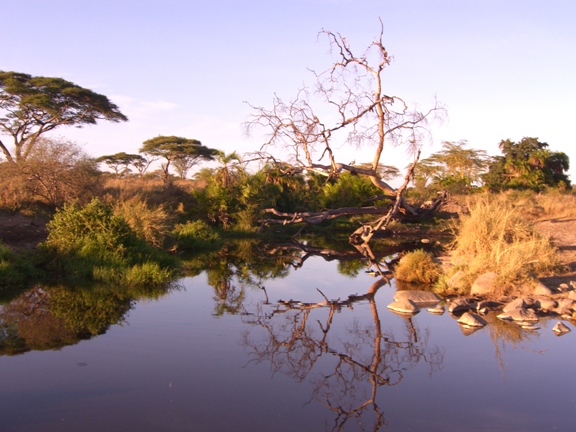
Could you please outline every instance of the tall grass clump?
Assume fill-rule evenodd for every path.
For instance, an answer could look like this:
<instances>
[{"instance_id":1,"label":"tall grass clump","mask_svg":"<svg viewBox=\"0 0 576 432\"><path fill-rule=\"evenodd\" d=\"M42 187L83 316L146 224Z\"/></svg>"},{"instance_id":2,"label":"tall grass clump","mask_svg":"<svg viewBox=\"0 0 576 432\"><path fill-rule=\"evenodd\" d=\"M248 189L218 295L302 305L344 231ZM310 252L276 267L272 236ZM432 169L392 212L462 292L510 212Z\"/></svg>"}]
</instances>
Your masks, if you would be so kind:
<instances>
[{"instance_id":1,"label":"tall grass clump","mask_svg":"<svg viewBox=\"0 0 576 432\"><path fill-rule=\"evenodd\" d=\"M491 271L498 273L500 284L505 291L515 285L531 279L549 274L558 267L559 263L555 249L547 238L538 235L525 215L523 206L515 206L504 196L482 195L469 204L469 213L461 216L455 227L456 237L452 254L453 263L472 277Z\"/></svg>"},{"instance_id":2,"label":"tall grass clump","mask_svg":"<svg viewBox=\"0 0 576 432\"><path fill-rule=\"evenodd\" d=\"M436 263L433 256L429 253L421 249L409 252L402 257L395 268L394 273L397 280L414 283L423 283L430 284L435 282L441 274L441 269L438 263Z\"/></svg>"},{"instance_id":3,"label":"tall grass clump","mask_svg":"<svg viewBox=\"0 0 576 432\"><path fill-rule=\"evenodd\" d=\"M72 204L67 205L56 213L53 219L47 226L49 233L47 240L41 247L46 257L46 267L62 279L78 278L82 279L86 278L113 284L135 286L148 283L166 283L174 277L177 265L175 258L155 248L139 237L122 216L115 214L112 208L95 199L84 207Z\"/></svg>"},{"instance_id":4,"label":"tall grass clump","mask_svg":"<svg viewBox=\"0 0 576 432\"><path fill-rule=\"evenodd\" d=\"M114 213L123 217L131 228L135 231L138 236L145 239L146 242L158 248L162 248L165 239L170 232L171 226L171 217L162 204L152 207L147 204L145 200L137 196L125 201L115 204Z\"/></svg>"}]
</instances>

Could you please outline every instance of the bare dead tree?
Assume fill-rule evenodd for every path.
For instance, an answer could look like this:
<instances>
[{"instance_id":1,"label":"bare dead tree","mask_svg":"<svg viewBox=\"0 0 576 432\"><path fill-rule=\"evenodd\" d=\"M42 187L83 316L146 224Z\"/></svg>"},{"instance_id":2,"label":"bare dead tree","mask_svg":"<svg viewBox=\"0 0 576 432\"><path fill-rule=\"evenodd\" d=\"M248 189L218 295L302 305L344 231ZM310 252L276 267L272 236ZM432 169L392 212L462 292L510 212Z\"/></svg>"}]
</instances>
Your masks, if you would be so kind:
<instances>
[{"instance_id":1,"label":"bare dead tree","mask_svg":"<svg viewBox=\"0 0 576 432\"><path fill-rule=\"evenodd\" d=\"M425 111L410 108L407 102L399 96L386 94L383 85L383 73L393 60L383 45L383 26L380 20L381 28L380 35L369 46L365 52L359 55L354 52L346 38L340 34L325 30L321 32L328 40L336 60L328 70L316 74L316 87L312 95L307 88L300 89L293 100L286 102L275 94L271 108L251 106L254 112L246 124L248 134L256 128L264 128L269 134L261 150L268 151L273 148L286 154L290 162L283 162L284 170L322 174L328 178L335 178L344 171L368 177L372 183L386 194L394 197L395 203L391 213L376 208L327 210L324 214L307 215L302 213L284 214L268 209L276 218L266 222L277 223L279 217L283 224L307 223L312 224L334 217L364 213L387 214L387 219L381 218L373 223L379 229L385 228L389 219L401 211L416 215L418 211L406 202L402 195L408 183L397 189L389 185L380 174L381 161L385 155L385 144L408 146L415 159L406 176L407 181L411 176L423 141L429 133L429 119L444 115L444 108L436 102L433 107ZM335 152L343 143L357 148L369 147L374 151L370 163L343 163L337 160ZM370 230L354 239L369 242L374 232Z\"/></svg>"}]
</instances>

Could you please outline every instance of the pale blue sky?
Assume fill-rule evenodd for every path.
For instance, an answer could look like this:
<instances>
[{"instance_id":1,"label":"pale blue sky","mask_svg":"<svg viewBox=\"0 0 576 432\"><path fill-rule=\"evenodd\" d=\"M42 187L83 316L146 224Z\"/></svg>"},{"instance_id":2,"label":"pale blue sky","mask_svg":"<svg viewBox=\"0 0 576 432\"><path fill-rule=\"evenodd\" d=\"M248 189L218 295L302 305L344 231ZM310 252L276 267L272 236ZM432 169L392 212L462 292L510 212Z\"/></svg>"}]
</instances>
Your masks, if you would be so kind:
<instances>
[{"instance_id":1,"label":"pale blue sky","mask_svg":"<svg viewBox=\"0 0 576 432\"><path fill-rule=\"evenodd\" d=\"M470 146L499 155L497 144L502 139L520 140L523 136L535 136L549 143L552 150L566 151L576 169L576 149L572 125L576 90L576 2L569 0L352 0L152 1L148 0L23 0L3 2L2 11L0 69L47 76L58 76L108 96L131 119L128 123L59 129L56 134L76 139L94 157L121 151L136 152L144 140L159 135L178 135L198 139L205 145L227 151L249 152L260 148L260 137L245 138L242 127L251 110L244 102L270 107L274 92L287 100L304 84L313 84L313 76L307 69L323 70L331 61L326 41L316 39L322 28L344 34L359 53L380 32L378 17L384 22L384 44L395 59L385 76L387 93L398 95L425 108L432 104L435 96L448 107L448 120L434 127L433 141L424 147L423 157L440 149L442 140L468 140ZM397 148L382 162L404 167L406 155ZM370 159L371 153L355 154L357 162ZM347 163L349 155L344 153L340 160Z\"/></svg>"}]
</instances>

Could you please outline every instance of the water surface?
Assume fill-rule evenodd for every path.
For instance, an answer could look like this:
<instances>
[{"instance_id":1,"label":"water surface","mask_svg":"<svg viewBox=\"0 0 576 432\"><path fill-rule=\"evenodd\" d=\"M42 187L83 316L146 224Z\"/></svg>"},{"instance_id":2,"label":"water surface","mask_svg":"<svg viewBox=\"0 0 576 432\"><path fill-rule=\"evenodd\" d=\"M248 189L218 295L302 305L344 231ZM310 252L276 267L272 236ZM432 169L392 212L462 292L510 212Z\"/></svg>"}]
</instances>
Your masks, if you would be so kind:
<instances>
[{"instance_id":1,"label":"water surface","mask_svg":"<svg viewBox=\"0 0 576 432\"><path fill-rule=\"evenodd\" d=\"M218 279L210 271L180 280L177 288L158 298L129 301L119 297L120 319L101 313L117 324L102 324L88 335L85 323L76 324L75 333L59 335L62 348L52 350L48 341L0 356L0 430L5 431L320 431L328 430L455 431L568 431L574 428L576 397L573 375L576 350L573 332L557 338L551 330L557 320L542 321L539 331L528 332L498 321L468 336L448 313L438 317L424 310L409 319L387 310L395 289L394 284L366 274L362 268L342 273L343 264L311 256L298 270L287 269L269 279L265 274L243 278L240 264L230 278ZM77 298L68 311L82 311L73 323L96 311L80 307ZM23 318L28 308L15 311ZM3 326L5 342L10 326ZM4 315L14 306L4 305Z\"/></svg>"}]
</instances>

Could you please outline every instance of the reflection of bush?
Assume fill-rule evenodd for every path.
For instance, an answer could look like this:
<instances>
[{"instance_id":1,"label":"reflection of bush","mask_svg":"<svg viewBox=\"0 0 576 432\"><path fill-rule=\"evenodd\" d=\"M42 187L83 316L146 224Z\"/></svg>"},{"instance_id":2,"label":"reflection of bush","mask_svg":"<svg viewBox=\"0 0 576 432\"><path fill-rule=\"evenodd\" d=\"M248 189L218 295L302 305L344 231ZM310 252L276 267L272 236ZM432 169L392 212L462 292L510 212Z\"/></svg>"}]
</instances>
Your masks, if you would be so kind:
<instances>
[{"instance_id":1,"label":"reflection of bush","mask_svg":"<svg viewBox=\"0 0 576 432\"><path fill-rule=\"evenodd\" d=\"M90 289L76 289L61 287L46 288L36 287L23 293L8 304L4 305L0 313L0 355L13 355L33 350L59 349L64 346L75 344L81 340L104 334L111 325L122 323L126 314L138 298L157 298L166 293L175 286L157 286L135 287L134 288L97 286Z\"/></svg>"}]
</instances>

